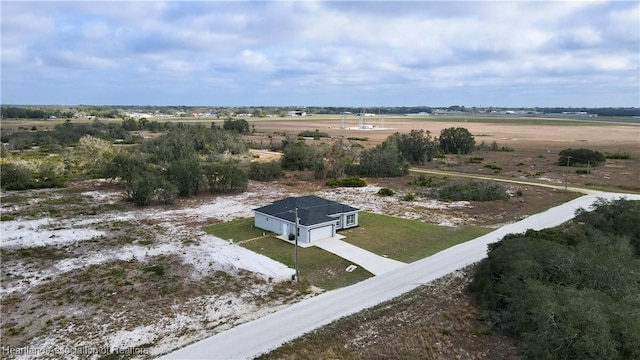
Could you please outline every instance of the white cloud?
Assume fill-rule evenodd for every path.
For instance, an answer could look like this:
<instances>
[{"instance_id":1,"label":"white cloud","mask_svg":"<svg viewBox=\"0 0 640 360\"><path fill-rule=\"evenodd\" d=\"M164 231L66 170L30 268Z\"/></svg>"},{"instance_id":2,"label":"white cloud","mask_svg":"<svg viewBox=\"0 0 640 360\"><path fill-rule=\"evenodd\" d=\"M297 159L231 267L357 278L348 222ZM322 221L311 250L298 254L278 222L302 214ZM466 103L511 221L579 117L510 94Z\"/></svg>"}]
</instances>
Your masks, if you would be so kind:
<instances>
[{"instance_id":1,"label":"white cloud","mask_svg":"<svg viewBox=\"0 0 640 360\"><path fill-rule=\"evenodd\" d=\"M491 86L490 91L517 96L509 86L514 83L567 84L574 82L600 82L602 92L609 91L605 81L629 86L638 81L638 53L640 45L640 5L628 2L563 1L553 2L347 2L291 1L237 2L124 2L45 2L37 7L30 3L3 2L2 25L2 55L3 93L8 100L12 96L12 86L28 73L32 82L83 78L103 76L125 88L127 79L151 86L165 85L170 81L191 86L183 87L176 102L185 103L194 98L187 92L203 93L197 85L232 88L236 99L245 95L254 102L256 83L274 98L282 95L281 105L291 99L285 91L309 94L312 86L314 97L326 97L326 102L357 98L359 89L393 91L393 102L402 103L413 96L414 89L428 89L433 87L457 89L463 86ZM46 96L33 93L33 99L16 99L15 102L46 102ZM465 99L452 99L450 103L464 103Z\"/></svg>"}]
</instances>

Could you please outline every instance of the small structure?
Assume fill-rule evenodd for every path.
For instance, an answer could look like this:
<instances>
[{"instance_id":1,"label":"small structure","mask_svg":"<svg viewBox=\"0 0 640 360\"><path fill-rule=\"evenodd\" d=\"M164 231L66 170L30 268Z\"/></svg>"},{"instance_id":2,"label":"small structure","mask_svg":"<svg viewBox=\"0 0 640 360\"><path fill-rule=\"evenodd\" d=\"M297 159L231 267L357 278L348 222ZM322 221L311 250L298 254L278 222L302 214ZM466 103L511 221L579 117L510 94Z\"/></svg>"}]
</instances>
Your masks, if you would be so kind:
<instances>
[{"instance_id":1,"label":"small structure","mask_svg":"<svg viewBox=\"0 0 640 360\"><path fill-rule=\"evenodd\" d=\"M318 197L313 195L298 197L291 197L276 201L269 205L254 209L256 227L284 236L292 241L295 237L296 222L295 215L295 209L297 209L298 217L298 243L308 243L321 239L335 237L336 231L358 226L358 214L360 210L351 206Z\"/></svg>"}]
</instances>

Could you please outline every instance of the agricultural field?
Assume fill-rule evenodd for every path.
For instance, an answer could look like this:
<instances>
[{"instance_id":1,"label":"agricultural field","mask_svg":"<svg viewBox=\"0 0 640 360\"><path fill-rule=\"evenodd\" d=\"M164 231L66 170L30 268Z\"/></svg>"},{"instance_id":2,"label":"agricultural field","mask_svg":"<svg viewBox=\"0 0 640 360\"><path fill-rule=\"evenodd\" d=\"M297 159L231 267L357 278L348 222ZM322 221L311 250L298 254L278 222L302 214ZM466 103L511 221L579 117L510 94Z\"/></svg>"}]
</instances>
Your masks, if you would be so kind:
<instances>
[{"instance_id":1,"label":"agricultural field","mask_svg":"<svg viewBox=\"0 0 640 360\"><path fill-rule=\"evenodd\" d=\"M71 181L61 188L2 191L0 198L1 261L1 333L3 346L49 349L96 349L90 358L119 358L112 349L136 350L135 358L152 358L322 292L355 283L372 275L364 270L346 273L347 261L313 248L306 256L315 260L300 284L291 283L291 255L289 245L268 238L242 242L261 237L250 225L252 209L284 197L311 194L352 205L366 211L361 229L353 229L352 243L408 262L454 244L574 198L575 194L556 189L519 184L505 184L508 199L489 201L446 201L434 199L426 182L447 182L458 173L536 182L551 185L568 185L640 192L640 127L636 125L567 122L561 120L469 118L426 118L386 117L384 129L342 129L339 116L313 116L301 118L248 119L255 131L241 137L257 146L241 162L278 160L279 153L268 148L288 135L317 130L328 133L331 138L306 138L308 145L339 139L370 149L394 133L424 128L436 137L444 127L466 127L480 144L483 140L487 146L468 155L449 155L438 158L419 169L442 172L431 174L412 173L398 178L365 178L367 186L360 188L330 188L308 171L286 171L285 177L271 182L249 181L245 192L222 194L198 193L165 206L157 203L141 208L126 200L122 186L105 178ZM367 244L367 237L376 236L376 216L387 216L386 225L415 224L415 235L407 225L407 234L416 237L421 232L443 233L447 242L425 246L416 240L412 246L423 246L420 251L391 253L399 246L386 244L378 239ZM557 164L559 150L583 147L611 154L629 154L628 159L608 159L605 164L582 174ZM2 130L53 128L59 121L2 120ZM446 280L448 285L433 288L463 296L464 280ZM28 160L43 163L49 156L33 149ZM245 225L220 232L219 224L238 222ZM380 188L393 188L394 196L378 196ZM158 137L157 132L137 131L143 139ZM184 119L184 123L200 123L208 126L212 121ZM351 117L345 127L357 127L357 118ZM47 353L36 358L56 358L55 354ZM454 319L471 315L450 314L446 315ZM464 311L474 312L465 304ZM442 336L449 325L443 325Z\"/></svg>"}]
</instances>

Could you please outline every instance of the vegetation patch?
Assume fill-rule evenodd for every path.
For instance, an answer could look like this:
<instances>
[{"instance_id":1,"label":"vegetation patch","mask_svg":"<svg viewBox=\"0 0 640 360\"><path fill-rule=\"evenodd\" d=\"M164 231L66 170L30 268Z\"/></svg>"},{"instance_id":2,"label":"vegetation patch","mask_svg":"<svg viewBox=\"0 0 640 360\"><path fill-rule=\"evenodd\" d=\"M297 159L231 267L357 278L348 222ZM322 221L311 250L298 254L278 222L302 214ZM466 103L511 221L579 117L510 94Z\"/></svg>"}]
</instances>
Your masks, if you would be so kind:
<instances>
[{"instance_id":1,"label":"vegetation patch","mask_svg":"<svg viewBox=\"0 0 640 360\"><path fill-rule=\"evenodd\" d=\"M578 149L571 149L571 148L560 151L557 165L563 166L584 165L598 166L606 161L605 155L600 152L589 149L582 148Z\"/></svg>"},{"instance_id":2,"label":"vegetation patch","mask_svg":"<svg viewBox=\"0 0 640 360\"><path fill-rule=\"evenodd\" d=\"M381 188L377 193L382 196L393 196L395 193L392 189L386 188Z\"/></svg>"},{"instance_id":3,"label":"vegetation patch","mask_svg":"<svg viewBox=\"0 0 640 360\"><path fill-rule=\"evenodd\" d=\"M330 136L329 134L325 132L321 132L317 129L314 131L309 130L298 133L298 136L303 137L320 138L329 138Z\"/></svg>"},{"instance_id":4,"label":"vegetation patch","mask_svg":"<svg viewBox=\"0 0 640 360\"><path fill-rule=\"evenodd\" d=\"M632 158L630 154L627 152L617 152L615 153L605 153L606 160L607 159L615 159L628 160Z\"/></svg>"},{"instance_id":5,"label":"vegetation patch","mask_svg":"<svg viewBox=\"0 0 640 360\"><path fill-rule=\"evenodd\" d=\"M509 196L503 186L494 181L483 181L454 179L438 189L438 198L453 201L483 201L504 200L508 198Z\"/></svg>"},{"instance_id":6,"label":"vegetation patch","mask_svg":"<svg viewBox=\"0 0 640 360\"><path fill-rule=\"evenodd\" d=\"M493 329L514 335L521 340L521 351L524 359L640 359L640 301L640 224L637 220L640 216L640 203L626 200L606 201L600 200L593 205L597 208L591 213L579 209L573 222L556 228L509 235L500 242L490 245L488 258L480 262L470 288L474 296L485 312L485 318Z\"/></svg>"},{"instance_id":7,"label":"vegetation patch","mask_svg":"<svg viewBox=\"0 0 640 360\"><path fill-rule=\"evenodd\" d=\"M349 177L342 179L336 179L330 180L326 182L326 185L330 187L363 187L367 185L365 180L358 177L351 176L353 177Z\"/></svg>"}]
</instances>

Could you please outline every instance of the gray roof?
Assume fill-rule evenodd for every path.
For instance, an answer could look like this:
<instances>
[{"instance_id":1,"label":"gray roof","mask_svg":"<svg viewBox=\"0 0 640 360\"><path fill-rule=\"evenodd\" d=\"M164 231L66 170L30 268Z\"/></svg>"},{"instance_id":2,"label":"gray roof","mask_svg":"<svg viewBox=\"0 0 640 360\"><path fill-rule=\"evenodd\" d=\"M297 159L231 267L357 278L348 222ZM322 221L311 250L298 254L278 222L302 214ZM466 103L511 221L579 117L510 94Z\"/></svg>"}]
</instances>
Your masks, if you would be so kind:
<instances>
[{"instance_id":1,"label":"gray roof","mask_svg":"<svg viewBox=\"0 0 640 360\"><path fill-rule=\"evenodd\" d=\"M324 223L336 220L329 216L349 212L359 211L359 209L343 204L321 198L313 195L298 197L291 197L276 201L273 203L253 210L255 211L269 215L295 223L295 217L294 210L298 207L299 224L307 226Z\"/></svg>"}]
</instances>

